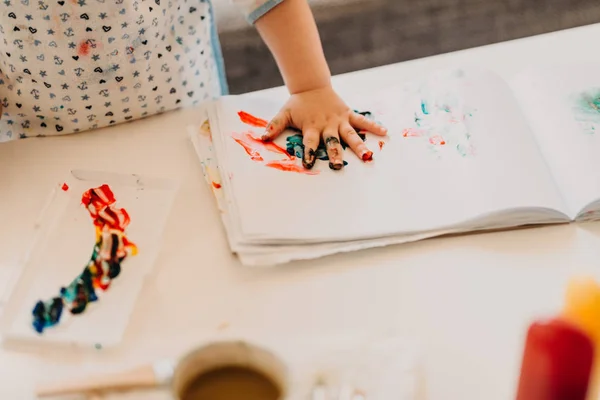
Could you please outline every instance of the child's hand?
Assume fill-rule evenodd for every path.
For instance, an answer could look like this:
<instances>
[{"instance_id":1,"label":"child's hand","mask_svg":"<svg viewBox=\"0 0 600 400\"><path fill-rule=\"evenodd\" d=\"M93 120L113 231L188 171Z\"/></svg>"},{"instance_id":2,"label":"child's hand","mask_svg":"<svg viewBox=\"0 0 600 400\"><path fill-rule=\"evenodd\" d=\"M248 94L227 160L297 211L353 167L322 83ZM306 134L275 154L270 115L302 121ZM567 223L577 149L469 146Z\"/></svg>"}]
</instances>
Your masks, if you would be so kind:
<instances>
[{"instance_id":1,"label":"child's hand","mask_svg":"<svg viewBox=\"0 0 600 400\"><path fill-rule=\"evenodd\" d=\"M293 94L281 110L270 122L265 133L261 139L265 141L272 140L282 133L287 127L293 127L301 130L303 134L304 153L303 164L305 168L310 169L314 166L316 159L316 151L322 137L326 147L330 162L330 168L337 170L343 168L343 150L339 139L343 139L360 159L366 161L372 159L372 154L359 136L354 128L383 136L387 135L387 129L357 113L353 112L334 91L332 87L328 86L319 89Z\"/></svg>"}]
</instances>

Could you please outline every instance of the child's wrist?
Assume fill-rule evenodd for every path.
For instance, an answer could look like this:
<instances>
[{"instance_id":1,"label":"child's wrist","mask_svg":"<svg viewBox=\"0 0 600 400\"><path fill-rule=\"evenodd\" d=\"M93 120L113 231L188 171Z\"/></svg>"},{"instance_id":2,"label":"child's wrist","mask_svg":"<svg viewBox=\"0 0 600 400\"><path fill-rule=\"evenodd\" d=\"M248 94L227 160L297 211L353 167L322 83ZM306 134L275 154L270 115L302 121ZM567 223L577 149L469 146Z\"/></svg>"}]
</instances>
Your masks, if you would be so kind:
<instances>
[{"instance_id":1,"label":"child's wrist","mask_svg":"<svg viewBox=\"0 0 600 400\"><path fill-rule=\"evenodd\" d=\"M287 84L288 92L292 95L309 91L321 89L328 87L331 87L331 76L328 74L310 79L305 78L297 82L292 81Z\"/></svg>"}]
</instances>

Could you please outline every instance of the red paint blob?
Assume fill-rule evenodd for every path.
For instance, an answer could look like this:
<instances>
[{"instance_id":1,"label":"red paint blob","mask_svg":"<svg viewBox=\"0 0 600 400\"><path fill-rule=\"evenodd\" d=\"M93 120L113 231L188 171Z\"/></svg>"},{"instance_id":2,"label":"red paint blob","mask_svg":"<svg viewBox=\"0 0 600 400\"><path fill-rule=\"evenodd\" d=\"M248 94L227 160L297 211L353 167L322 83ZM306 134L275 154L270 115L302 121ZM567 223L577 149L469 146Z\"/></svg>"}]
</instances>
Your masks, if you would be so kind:
<instances>
[{"instance_id":1,"label":"red paint blob","mask_svg":"<svg viewBox=\"0 0 600 400\"><path fill-rule=\"evenodd\" d=\"M246 124L251 126L264 128L268 125L267 121L252 115L243 111L238 111L238 115L241 121Z\"/></svg>"},{"instance_id":2,"label":"red paint blob","mask_svg":"<svg viewBox=\"0 0 600 400\"><path fill-rule=\"evenodd\" d=\"M69 185L68 187L67 183L63 183L61 187L62 190L66 192L67 191L69 190Z\"/></svg>"},{"instance_id":3,"label":"red paint blob","mask_svg":"<svg viewBox=\"0 0 600 400\"><path fill-rule=\"evenodd\" d=\"M212 184L212 186L216 189L220 189L222 187L221 184L217 183L213 181Z\"/></svg>"},{"instance_id":4,"label":"red paint blob","mask_svg":"<svg viewBox=\"0 0 600 400\"><path fill-rule=\"evenodd\" d=\"M563 320L555 319L545 322L535 322L528 329L522 363L517 395L515 400L585 400L587 395L594 356L594 346L590 338L582 331L575 326Z\"/></svg>"},{"instance_id":5,"label":"red paint blob","mask_svg":"<svg viewBox=\"0 0 600 400\"><path fill-rule=\"evenodd\" d=\"M378 142L380 151L382 150L385 144L385 143L386 142L380 141Z\"/></svg>"},{"instance_id":6,"label":"red paint blob","mask_svg":"<svg viewBox=\"0 0 600 400\"><path fill-rule=\"evenodd\" d=\"M372 151L368 151L362 155L362 160L365 161L372 161L373 157L373 153Z\"/></svg>"},{"instance_id":7,"label":"red paint blob","mask_svg":"<svg viewBox=\"0 0 600 400\"><path fill-rule=\"evenodd\" d=\"M265 166L283 171L299 173L309 175L315 175L319 174L319 171L309 170L301 166L289 161L272 161L265 164Z\"/></svg>"},{"instance_id":8,"label":"red paint blob","mask_svg":"<svg viewBox=\"0 0 600 400\"><path fill-rule=\"evenodd\" d=\"M112 191L108 185L105 184L99 187L87 190L82 196L82 203L86 208L93 219L95 225L101 228L106 227L123 232L130 222L130 217L127 211L123 208L118 208L114 207L116 200Z\"/></svg>"},{"instance_id":9,"label":"red paint blob","mask_svg":"<svg viewBox=\"0 0 600 400\"><path fill-rule=\"evenodd\" d=\"M77 51L78 55L82 56L86 56L89 54L91 46L90 45L87 41L88 40L83 40L78 46Z\"/></svg>"}]
</instances>

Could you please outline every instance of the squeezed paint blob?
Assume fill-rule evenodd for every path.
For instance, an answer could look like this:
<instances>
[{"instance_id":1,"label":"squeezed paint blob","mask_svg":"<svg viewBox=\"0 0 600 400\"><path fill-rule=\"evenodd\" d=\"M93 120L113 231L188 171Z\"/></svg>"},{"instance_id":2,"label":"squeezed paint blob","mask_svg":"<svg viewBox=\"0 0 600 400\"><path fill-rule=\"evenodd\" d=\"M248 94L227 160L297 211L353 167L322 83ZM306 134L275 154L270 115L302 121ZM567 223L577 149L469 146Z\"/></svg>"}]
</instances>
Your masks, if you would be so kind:
<instances>
[{"instance_id":1,"label":"squeezed paint blob","mask_svg":"<svg viewBox=\"0 0 600 400\"><path fill-rule=\"evenodd\" d=\"M69 187L67 183L63 183L61 187L62 190L66 192L67 191L69 190Z\"/></svg>"},{"instance_id":2,"label":"squeezed paint blob","mask_svg":"<svg viewBox=\"0 0 600 400\"><path fill-rule=\"evenodd\" d=\"M216 182L212 181L212 186L216 189L220 189L222 187L221 184L220 184Z\"/></svg>"},{"instance_id":3,"label":"squeezed paint blob","mask_svg":"<svg viewBox=\"0 0 600 400\"><path fill-rule=\"evenodd\" d=\"M135 244L129 241L125 234L126 229L130 222L130 217L126 210L115 206L116 200L112 190L106 184L99 187L90 189L84 192L82 196L82 203L86 208L92 219L96 234L96 240L91 256L82 273L78 276L67 286L60 289L58 296L46 301L38 301L35 305L32 312L33 317L32 326L38 333L42 333L45 329L58 324L66 308L71 314L80 314L84 312L89 304L98 300L96 290L106 291L110 286L111 282L120 274L122 262L129 256L137 255L137 248Z\"/></svg>"},{"instance_id":4,"label":"squeezed paint blob","mask_svg":"<svg viewBox=\"0 0 600 400\"><path fill-rule=\"evenodd\" d=\"M382 150L385 144L385 142L383 141L379 141L378 143L380 151Z\"/></svg>"}]
</instances>

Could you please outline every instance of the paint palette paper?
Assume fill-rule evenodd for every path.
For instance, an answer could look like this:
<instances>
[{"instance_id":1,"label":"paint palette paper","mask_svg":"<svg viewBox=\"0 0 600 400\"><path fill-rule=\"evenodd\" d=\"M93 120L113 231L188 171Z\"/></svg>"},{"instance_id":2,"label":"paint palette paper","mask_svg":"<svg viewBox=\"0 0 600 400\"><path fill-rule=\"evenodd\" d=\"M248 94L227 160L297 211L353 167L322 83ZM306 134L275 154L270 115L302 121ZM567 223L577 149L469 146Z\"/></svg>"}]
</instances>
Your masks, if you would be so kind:
<instances>
[{"instance_id":1,"label":"paint palette paper","mask_svg":"<svg viewBox=\"0 0 600 400\"><path fill-rule=\"evenodd\" d=\"M352 107L388 127L389 137L381 138L367 134L362 138L374 154L373 162L365 163L347 149L343 155L348 164L340 171L330 170L325 152L310 172L302 168L301 155L303 148L298 132L289 130L272 143L263 143L260 139L267 121L279 111L280 103L253 95L223 97L206 107L207 123L191 129L191 135L207 178L217 200L231 248L245 265L272 265L299 259L308 259L341 252L407 242L445 234L500 229L529 225L556 223L595 218L590 211L600 204L600 189L581 197L575 208L569 204L550 164L553 160L539 143L543 131L535 130L510 85L492 72L472 68L439 71L426 79L390 87L383 91L362 93L346 100Z\"/></svg>"},{"instance_id":2,"label":"paint palette paper","mask_svg":"<svg viewBox=\"0 0 600 400\"><path fill-rule=\"evenodd\" d=\"M6 306L2 322L3 340L25 343L106 347L118 344L124 333L146 277L151 272L161 244L162 234L178 184L171 180L129 175L77 170L62 185L58 185L43 212L32 247L21 275ZM56 325L45 327L41 333L36 332L32 313L38 301L51 303L54 299L62 299L62 312ZM114 198L112 206L101 209L95 219L91 217L97 210L93 207L94 201L100 202L102 196L111 197L106 188L110 189ZM83 271L92 271L89 283L95 287L96 302L84 289ZM101 187L105 189L92 199L88 208L83 204L90 189ZM114 226L96 223L100 220L109 221L125 226L123 235L119 239ZM84 311L74 315L70 310L79 310L84 306ZM113 254L121 263L110 261ZM128 224L118 219L127 217ZM96 228L103 232L99 237ZM67 288L62 295L61 288ZM122 250L129 253L118 254Z\"/></svg>"}]
</instances>

